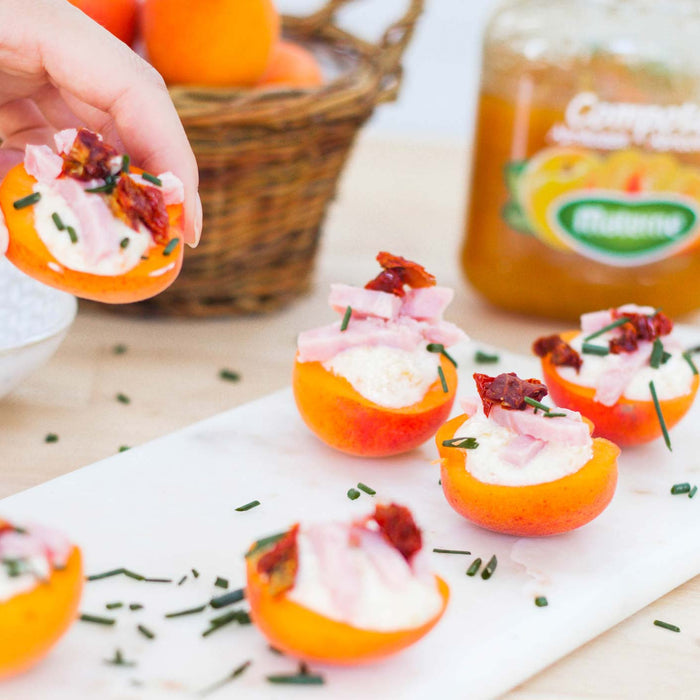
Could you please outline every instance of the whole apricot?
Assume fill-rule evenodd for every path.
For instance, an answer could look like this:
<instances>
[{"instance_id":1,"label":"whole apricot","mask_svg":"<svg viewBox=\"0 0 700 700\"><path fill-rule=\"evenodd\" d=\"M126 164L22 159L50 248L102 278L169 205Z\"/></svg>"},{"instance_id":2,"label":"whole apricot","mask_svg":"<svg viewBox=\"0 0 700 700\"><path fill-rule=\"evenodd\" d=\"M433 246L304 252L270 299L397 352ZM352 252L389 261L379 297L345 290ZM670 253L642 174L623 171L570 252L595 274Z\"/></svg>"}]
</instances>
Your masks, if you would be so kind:
<instances>
[{"instance_id":1,"label":"whole apricot","mask_svg":"<svg viewBox=\"0 0 700 700\"><path fill-rule=\"evenodd\" d=\"M138 0L69 0L70 3L78 8L121 40L128 45L132 44L136 31L138 8Z\"/></svg>"}]
</instances>

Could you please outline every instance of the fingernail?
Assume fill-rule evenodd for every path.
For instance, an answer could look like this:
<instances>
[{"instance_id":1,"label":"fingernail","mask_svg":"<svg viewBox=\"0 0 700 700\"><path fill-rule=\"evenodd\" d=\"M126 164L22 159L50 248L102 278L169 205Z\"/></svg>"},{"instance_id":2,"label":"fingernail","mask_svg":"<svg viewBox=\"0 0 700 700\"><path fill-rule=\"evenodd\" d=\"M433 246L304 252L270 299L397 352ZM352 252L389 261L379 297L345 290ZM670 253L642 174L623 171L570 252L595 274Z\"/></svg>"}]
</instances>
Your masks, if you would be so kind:
<instances>
[{"instance_id":1,"label":"fingernail","mask_svg":"<svg viewBox=\"0 0 700 700\"><path fill-rule=\"evenodd\" d=\"M203 223L203 213L201 199L197 193L195 203L195 212L193 224L194 228L194 236L195 234L194 242L190 244L190 248L196 248L200 241Z\"/></svg>"}]
</instances>

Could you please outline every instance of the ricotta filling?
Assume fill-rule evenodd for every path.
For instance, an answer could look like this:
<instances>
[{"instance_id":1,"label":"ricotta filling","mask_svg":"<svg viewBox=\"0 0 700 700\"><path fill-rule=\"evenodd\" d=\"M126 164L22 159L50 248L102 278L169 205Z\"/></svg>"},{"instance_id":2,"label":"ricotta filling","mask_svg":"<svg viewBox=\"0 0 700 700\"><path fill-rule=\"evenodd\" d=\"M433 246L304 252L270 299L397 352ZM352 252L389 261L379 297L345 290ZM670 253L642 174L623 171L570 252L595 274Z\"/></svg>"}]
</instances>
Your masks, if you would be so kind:
<instances>
[{"instance_id":1,"label":"ricotta filling","mask_svg":"<svg viewBox=\"0 0 700 700\"><path fill-rule=\"evenodd\" d=\"M475 478L484 483L508 486L527 486L554 481L576 472L582 468L593 456L593 443L591 438L586 445L575 446L553 441L545 442L541 450L522 466L517 466L505 460L502 456L508 445L518 434L489 420L482 411L478 411L457 429L455 437L475 437L479 447L466 451L466 469Z\"/></svg>"},{"instance_id":2,"label":"ricotta filling","mask_svg":"<svg viewBox=\"0 0 700 700\"><path fill-rule=\"evenodd\" d=\"M325 369L347 380L360 395L376 404L388 408L399 409L418 403L423 399L429 388L438 378L439 354L428 352L423 346L413 350L406 350L385 346L359 346L342 351L329 360L323 363Z\"/></svg>"},{"instance_id":3,"label":"ricotta filling","mask_svg":"<svg viewBox=\"0 0 700 700\"><path fill-rule=\"evenodd\" d=\"M312 527L308 530L300 530L297 537L298 557L298 568L294 586L287 594L287 598L330 619L362 629L378 631L393 631L421 626L435 617L442 609L442 601L434 575L428 572L424 562L416 562L423 552L415 553L411 566L401 554L377 533L368 533L355 545L351 544L350 529L346 524L332 523ZM326 545L319 541L319 531L322 526ZM332 561L328 561L328 550L332 551Z\"/></svg>"},{"instance_id":4,"label":"ricotta filling","mask_svg":"<svg viewBox=\"0 0 700 700\"><path fill-rule=\"evenodd\" d=\"M98 247L90 245L81 224L79 217L67 201L50 184L36 183L33 189L42 196L33 206L35 228L40 238L53 257L68 269L103 276L115 276L124 274L138 265L142 256L146 255L152 243L151 235L144 227L136 231L119 219L110 215L104 222L103 239ZM56 213L66 228L60 231L52 217ZM72 227L77 237L77 242L73 242L67 230L68 226ZM99 194L86 193L86 197L100 197Z\"/></svg>"},{"instance_id":5,"label":"ricotta filling","mask_svg":"<svg viewBox=\"0 0 700 700\"><path fill-rule=\"evenodd\" d=\"M622 395L629 400L652 401L649 386L652 380L659 400L670 399L690 393L694 374L689 364L683 357L683 348L672 334L661 338L665 351L671 354L670 358L656 369L649 365L652 343L640 343L640 348L636 351L644 354L643 363L635 372L625 387ZM582 353L582 347L585 334L581 333L569 341L569 345L581 355L583 362L578 372L572 367L560 366L556 368L562 378L576 384L592 388L598 388L603 380L612 374L619 376L633 359L630 353L609 354L604 356ZM606 348L610 340L615 337L615 331L610 331L589 342Z\"/></svg>"}]
</instances>

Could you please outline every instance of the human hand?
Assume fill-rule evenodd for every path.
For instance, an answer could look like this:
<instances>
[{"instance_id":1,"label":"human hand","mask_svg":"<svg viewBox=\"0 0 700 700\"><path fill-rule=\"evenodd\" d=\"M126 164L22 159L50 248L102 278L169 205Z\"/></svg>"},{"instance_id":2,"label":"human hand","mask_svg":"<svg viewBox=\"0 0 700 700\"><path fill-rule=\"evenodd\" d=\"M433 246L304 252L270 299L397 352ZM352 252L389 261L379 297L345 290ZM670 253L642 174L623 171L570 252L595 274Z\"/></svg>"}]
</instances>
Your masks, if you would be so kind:
<instances>
[{"instance_id":1,"label":"human hand","mask_svg":"<svg viewBox=\"0 0 700 700\"><path fill-rule=\"evenodd\" d=\"M129 153L134 163L151 172L171 171L184 182L185 241L194 246L198 243L202 225L202 209L198 194L198 172L196 162L183 128L161 77L153 68L124 44L65 0L0 0L0 137L3 141L0 151L0 179L13 166L21 161L26 143L53 145L53 134L60 129L84 126L103 135L107 141ZM7 249L4 225L0 220L0 255Z\"/></svg>"}]
</instances>

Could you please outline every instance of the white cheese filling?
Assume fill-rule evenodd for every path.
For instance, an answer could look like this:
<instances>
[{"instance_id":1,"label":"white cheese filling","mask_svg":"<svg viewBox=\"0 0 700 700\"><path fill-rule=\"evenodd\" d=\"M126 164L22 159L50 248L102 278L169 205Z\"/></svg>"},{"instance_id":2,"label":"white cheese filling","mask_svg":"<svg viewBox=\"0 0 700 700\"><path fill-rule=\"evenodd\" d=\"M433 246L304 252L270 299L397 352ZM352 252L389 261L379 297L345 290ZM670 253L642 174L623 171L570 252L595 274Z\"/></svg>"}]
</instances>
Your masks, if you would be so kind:
<instances>
[{"instance_id":1,"label":"white cheese filling","mask_svg":"<svg viewBox=\"0 0 700 700\"><path fill-rule=\"evenodd\" d=\"M324 368L347 380L357 392L370 401L383 407L397 409L409 406L421 401L430 387L438 378L439 354L428 352L423 346L411 351L385 346L359 346L342 351L329 360L323 363Z\"/></svg>"},{"instance_id":2,"label":"white cheese filling","mask_svg":"<svg viewBox=\"0 0 700 700\"><path fill-rule=\"evenodd\" d=\"M351 546L348 542L348 528L345 524L323 524L327 533L338 546L333 548L332 561L324 557L309 534L301 529L298 535L298 570L294 586L287 594L287 598L328 618L362 629L381 631L393 631L421 626L439 614L443 604L434 576L428 572L417 576L402 555L393 547L376 536L370 546ZM381 557L381 567L377 565L377 557ZM414 557L422 556L419 551Z\"/></svg>"},{"instance_id":3,"label":"white cheese filling","mask_svg":"<svg viewBox=\"0 0 700 700\"><path fill-rule=\"evenodd\" d=\"M584 466L593 456L592 439L585 445L575 446L553 441L544 443L544 447L524 465L518 467L502 458L502 454L511 440L517 437L516 433L490 420L480 410L456 429L455 437L475 437L478 444L478 448L466 450L466 470L480 482L508 486L527 486L554 481L576 472Z\"/></svg>"},{"instance_id":4,"label":"white cheese filling","mask_svg":"<svg viewBox=\"0 0 700 700\"><path fill-rule=\"evenodd\" d=\"M100 232L102 239L97 245L86 236L79 218L70 205L51 185L38 183L34 187L34 191L40 194L41 198L33 207L35 229L44 244L55 259L68 269L103 276L115 276L124 274L138 265L142 256L146 255L152 243L151 234L145 229L136 231L117 218L110 216L103 221L103 228ZM53 218L55 212L64 226L73 228L78 240L73 242L67 230L59 230ZM86 197L98 197L101 195L87 193Z\"/></svg>"},{"instance_id":5,"label":"white cheese filling","mask_svg":"<svg viewBox=\"0 0 700 700\"><path fill-rule=\"evenodd\" d=\"M48 578L51 572L51 567L48 556L34 555L23 559L18 563L18 575L11 574L13 569L5 563L0 560L0 603L9 600L15 596L32 590Z\"/></svg>"},{"instance_id":6,"label":"white cheese filling","mask_svg":"<svg viewBox=\"0 0 700 700\"><path fill-rule=\"evenodd\" d=\"M629 400L651 401L649 384L652 380L659 400L670 399L690 393L693 377L693 372L688 362L683 357L681 344L670 334L661 338L664 349L671 354L670 358L656 370L649 365L651 343L643 343L641 351L644 355L640 366L626 384L622 395ZM563 379L582 386L597 388L605 376L619 377L632 359L628 353L610 354L602 356L582 352L584 334L580 333L568 344L581 355L583 362L578 372L572 367L556 367L557 371ZM615 337L615 332L611 331L588 342L606 348L610 340Z\"/></svg>"}]
</instances>

